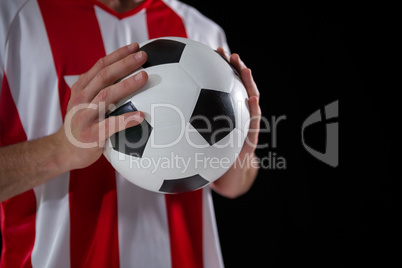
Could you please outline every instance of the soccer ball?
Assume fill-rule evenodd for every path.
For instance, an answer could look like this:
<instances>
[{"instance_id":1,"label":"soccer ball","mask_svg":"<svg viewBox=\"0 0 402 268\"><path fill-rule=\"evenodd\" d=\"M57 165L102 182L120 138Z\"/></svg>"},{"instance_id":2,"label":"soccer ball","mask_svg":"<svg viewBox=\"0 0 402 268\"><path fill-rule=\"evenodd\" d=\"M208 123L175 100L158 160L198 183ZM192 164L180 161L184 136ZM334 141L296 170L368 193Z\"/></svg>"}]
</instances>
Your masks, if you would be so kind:
<instances>
[{"instance_id":1,"label":"soccer ball","mask_svg":"<svg viewBox=\"0 0 402 268\"><path fill-rule=\"evenodd\" d=\"M151 191L163 193L179 193L199 189L218 179L233 165L245 141L249 126L250 116L247 104L247 93L238 74L224 58L211 48L198 42L183 38L169 37L150 40L140 45L140 50L147 52L148 60L143 66L150 78L143 88L119 102L114 110L106 116L110 117L138 110L144 112L145 120L139 125L114 134L106 142L104 154L115 169L125 178L136 185Z\"/></svg>"}]
</instances>

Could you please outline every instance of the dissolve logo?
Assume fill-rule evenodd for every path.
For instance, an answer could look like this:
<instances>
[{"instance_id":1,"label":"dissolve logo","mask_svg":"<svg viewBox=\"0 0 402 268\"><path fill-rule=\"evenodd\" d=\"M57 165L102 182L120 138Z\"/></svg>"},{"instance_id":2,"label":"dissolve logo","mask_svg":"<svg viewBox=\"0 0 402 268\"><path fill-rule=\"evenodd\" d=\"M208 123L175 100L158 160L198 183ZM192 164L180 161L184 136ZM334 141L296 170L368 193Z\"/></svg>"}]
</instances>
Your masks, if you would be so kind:
<instances>
[{"instance_id":1,"label":"dissolve logo","mask_svg":"<svg viewBox=\"0 0 402 268\"><path fill-rule=\"evenodd\" d=\"M312 155L319 160L334 168L339 165L339 127L338 123L339 113L339 105L338 100L325 106L323 110L319 109L309 116L304 122L302 126L302 140L304 148ZM310 147L310 146L306 144L305 135L305 131L308 127L318 123L322 123L326 124L326 139L325 152L323 153Z\"/></svg>"}]
</instances>

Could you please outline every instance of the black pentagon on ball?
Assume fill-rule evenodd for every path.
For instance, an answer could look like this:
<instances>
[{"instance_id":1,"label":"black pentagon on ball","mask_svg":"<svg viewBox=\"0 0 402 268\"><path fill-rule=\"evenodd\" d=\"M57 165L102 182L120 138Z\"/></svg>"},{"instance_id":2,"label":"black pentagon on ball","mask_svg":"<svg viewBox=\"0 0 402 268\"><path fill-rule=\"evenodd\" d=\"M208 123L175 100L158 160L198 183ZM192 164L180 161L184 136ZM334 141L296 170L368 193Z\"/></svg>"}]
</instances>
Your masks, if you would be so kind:
<instances>
[{"instance_id":1,"label":"black pentagon on ball","mask_svg":"<svg viewBox=\"0 0 402 268\"><path fill-rule=\"evenodd\" d=\"M164 180L163 184L159 190L160 192L169 193L181 193L190 191L198 189L208 184L208 183L209 182L199 175L196 175L185 178L176 179L168 180Z\"/></svg>"},{"instance_id":2,"label":"black pentagon on ball","mask_svg":"<svg viewBox=\"0 0 402 268\"><path fill-rule=\"evenodd\" d=\"M228 135L236 127L235 122L235 115L233 102L229 93L208 89L201 89L201 91L194 110L190 119L190 123L210 145L212 145L218 142Z\"/></svg>"},{"instance_id":3,"label":"black pentagon on ball","mask_svg":"<svg viewBox=\"0 0 402 268\"><path fill-rule=\"evenodd\" d=\"M161 40L156 40L149 43L141 47L140 50L146 52L148 57L146 62L143 66L143 68L147 68L163 64L178 63L180 60L186 44L176 41L172 40L160 39Z\"/></svg>"},{"instance_id":4,"label":"black pentagon on ball","mask_svg":"<svg viewBox=\"0 0 402 268\"><path fill-rule=\"evenodd\" d=\"M114 150L122 153L128 155L141 158L145 149L147 143L153 129L151 125L145 120L141 124L126 129L122 131L116 133L110 137L111 142ZM106 117L117 116L125 113L137 111L137 110L131 101L119 107Z\"/></svg>"}]
</instances>

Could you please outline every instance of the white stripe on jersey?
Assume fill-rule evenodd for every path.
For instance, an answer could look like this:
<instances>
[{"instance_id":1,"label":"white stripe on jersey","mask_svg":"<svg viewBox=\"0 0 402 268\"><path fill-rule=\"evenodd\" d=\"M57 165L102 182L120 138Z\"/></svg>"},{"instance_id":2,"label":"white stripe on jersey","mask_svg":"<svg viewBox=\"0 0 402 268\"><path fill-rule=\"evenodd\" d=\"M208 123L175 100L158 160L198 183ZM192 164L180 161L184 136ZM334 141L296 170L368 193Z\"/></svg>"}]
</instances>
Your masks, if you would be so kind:
<instances>
[{"instance_id":1,"label":"white stripe on jersey","mask_svg":"<svg viewBox=\"0 0 402 268\"><path fill-rule=\"evenodd\" d=\"M51 180L45 184L34 189L38 207L36 217L36 237L31 259L33 267L49 267L66 268L70 267L70 225L69 202L69 173L65 173Z\"/></svg>"},{"instance_id":2,"label":"white stripe on jersey","mask_svg":"<svg viewBox=\"0 0 402 268\"><path fill-rule=\"evenodd\" d=\"M134 262L139 267L151 267L170 268L171 262L169 232L165 200L164 195L147 191L134 185L119 175L117 175L116 179L118 198L118 211L119 217L118 221L119 237L120 267L125 268L132 267Z\"/></svg>"}]
</instances>

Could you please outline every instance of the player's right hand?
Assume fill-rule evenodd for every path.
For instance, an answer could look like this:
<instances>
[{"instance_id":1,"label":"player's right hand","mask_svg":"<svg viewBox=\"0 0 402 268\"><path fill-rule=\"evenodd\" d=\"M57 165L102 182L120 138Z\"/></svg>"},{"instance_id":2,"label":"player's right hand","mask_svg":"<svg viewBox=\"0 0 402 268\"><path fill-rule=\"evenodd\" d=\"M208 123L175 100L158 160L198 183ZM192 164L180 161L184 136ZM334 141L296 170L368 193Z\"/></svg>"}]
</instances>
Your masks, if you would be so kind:
<instances>
[{"instance_id":1,"label":"player's right hand","mask_svg":"<svg viewBox=\"0 0 402 268\"><path fill-rule=\"evenodd\" d=\"M127 128L140 124L143 120L143 115L140 111L128 113L113 117L105 118L111 106L141 88L147 82L148 78L146 71L142 71L135 75L116 83L120 79L139 69L147 61L147 56L145 52L139 50L139 46L136 42L127 46L121 48L99 60L89 71L81 75L78 80L71 88L71 94L63 127L56 134L59 142L60 148L63 152L68 166L68 170L86 167L93 163L101 156L106 140L112 135Z\"/></svg>"}]
</instances>

